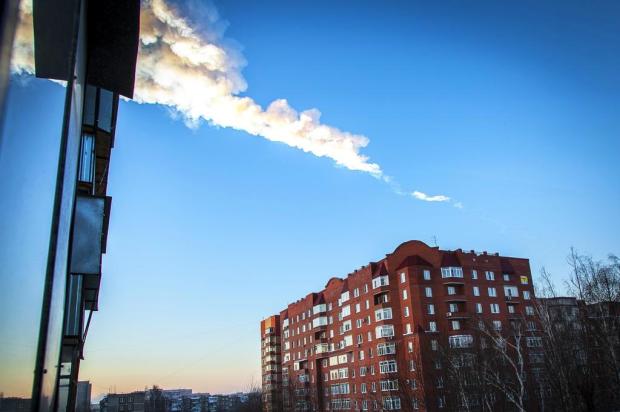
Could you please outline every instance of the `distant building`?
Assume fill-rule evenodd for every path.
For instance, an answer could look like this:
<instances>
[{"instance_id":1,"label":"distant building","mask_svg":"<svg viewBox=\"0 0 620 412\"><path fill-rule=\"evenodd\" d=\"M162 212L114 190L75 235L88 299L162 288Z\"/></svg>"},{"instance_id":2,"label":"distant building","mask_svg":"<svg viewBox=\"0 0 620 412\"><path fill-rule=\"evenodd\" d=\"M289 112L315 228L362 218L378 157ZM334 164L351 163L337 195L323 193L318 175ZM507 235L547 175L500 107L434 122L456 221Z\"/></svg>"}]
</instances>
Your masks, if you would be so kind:
<instances>
[{"instance_id":1,"label":"distant building","mask_svg":"<svg viewBox=\"0 0 620 412\"><path fill-rule=\"evenodd\" d=\"M192 389L178 389L166 390L155 387L141 392L136 392L120 394L108 394L99 404L100 412L124 412L133 411L156 412L235 412L241 409L241 405L248 403L249 397L247 393L238 393L223 395L212 395L208 393L192 393Z\"/></svg>"},{"instance_id":2,"label":"distant building","mask_svg":"<svg viewBox=\"0 0 620 412\"><path fill-rule=\"evenodd\" d=\"M76 408L76 412L91 412L91 394L92 386L89 381L79 381L77 385L77 393Z\"/></svg>"},{"instance_id":3,"label":"distant building","mask_svg":"<svg viewBox=\"0 0 620 412\"><path fill-rule=\"evenodd\" d=\"M145 412L145 391L136 391L136 392L116 394L108 394L99 402L100 412Z\"/></svg>"},{"instance_id":4,"label":"distant building","mask_svg":"<svg viewBox=\"0 0 620 412\"><path fill-rule=\"evenodd\" d=\"M0 412L31 412L31 400L26 398L13 397L9 397L5 398L0 394Z\"/></svg>"},{"instance_id":5,"label":"distant building","mask_svg":"<svg viewBox=\"0 0 620 412\"><path fill-rule=\"evenodd\" d=\"M197 393L182 397L182 412L209 412L209 405L208 400L211 394L205 393Z\"/></svg>"},{"instance_id":6,"label":"distant building","mask_svg":"<svg viewBox=\"0 0 620 412\"><path fill-rule=\"evenodd\" d=\"M183 398L187 397L191 397L192 393L192 389L171 389L167 390L162 390L163 395L167 401L167 410L170 412L178 412L182 411L183 402Z\"/></svg>"},{"instance_id":7,"label":"distant building","mask_svg":"<svg viewBox=\"0 0 620 412\"><path fill-rule=\"evenodd\" d=\"M481 324L487 324L497 331L514 331L520 328L527 334L523 344L526 355L540 350L541 343L535 318L534 293L528 259L508 257L459 249L452 251L431 247L420 241L409 241L402 244L384 258L361 267L343 278L333 277L327 283L324 289L291 303L278 314L269 317L261 322L261 340L263 403L265 411L294 410L324 411L341 410L373 411L392 410L410 410L431 411L452 409L447 406L440 347L456 351L465 351L474 345Z\"/></svg>"}]
</instances>

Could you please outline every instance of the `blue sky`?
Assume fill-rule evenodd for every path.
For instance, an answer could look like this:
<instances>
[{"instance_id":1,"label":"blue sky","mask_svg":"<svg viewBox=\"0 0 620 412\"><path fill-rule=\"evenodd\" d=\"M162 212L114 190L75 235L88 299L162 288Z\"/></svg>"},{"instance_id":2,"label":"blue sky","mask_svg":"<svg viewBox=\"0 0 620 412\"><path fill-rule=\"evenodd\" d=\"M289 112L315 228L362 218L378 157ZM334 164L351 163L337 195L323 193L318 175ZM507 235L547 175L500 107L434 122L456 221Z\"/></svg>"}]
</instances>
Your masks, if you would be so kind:
<instances>
[{"instance_id":1,"label":"blue sky","mask_svg":"<svg viewBox=\"0 0 620 412\"><path fill-rule=\"evenodd\" d=\"M216 392L239 390L253 378L259 383L259 320L309 292L321 289L331 276L341 276L371 260L380 259L402 242L414 238L448 249L474 249L530 258L534 276L545 265L559 282L568 269L565 258L571 246L600 258L620 249L618 218L620 131L620 6L611 2L444 2L432 5L415 2L260 2L216 2L228 47L242 53L247 63L242 72L249 88L241 93L264 107L282 97L298 110L319 108L322 121L341 130L369 137L370 143L360 151L407 190L446 195L464 205L425 202L395 193L388 184L366 173L335 166L333 161L230 128L212 126L203 121L197 129L187 128L181 116L160 105L121 103L108 192L114 198L99 310L94 317L80 374L94 383L96 392L138 389L151 384ZM30 127L42 116L52 116L63 95L62 86L21 76L12 80L5 133L14 137L3 143L2 171L13 182L28 182L33 191L20 190L13 202L2 203L3 246L17 233L37 247L28 269L35 272L47 239L37 225L48 212L56 130ZM27 136L34 146L27 153L9 152L17 136ZM10 171L18 161L41 161L41 170ZM8 253L4 276L18 270L20 260ZM176 4L184 12L198 8L197 2ZM189 20L203 30L204 15ZM22 208L36 197L36 210ZM15 184L2 187L8 194L18 190ZM39 293L34 281L29 293ZM35 310L23 316L36 318Z\"/></svg>"}]
</instances>

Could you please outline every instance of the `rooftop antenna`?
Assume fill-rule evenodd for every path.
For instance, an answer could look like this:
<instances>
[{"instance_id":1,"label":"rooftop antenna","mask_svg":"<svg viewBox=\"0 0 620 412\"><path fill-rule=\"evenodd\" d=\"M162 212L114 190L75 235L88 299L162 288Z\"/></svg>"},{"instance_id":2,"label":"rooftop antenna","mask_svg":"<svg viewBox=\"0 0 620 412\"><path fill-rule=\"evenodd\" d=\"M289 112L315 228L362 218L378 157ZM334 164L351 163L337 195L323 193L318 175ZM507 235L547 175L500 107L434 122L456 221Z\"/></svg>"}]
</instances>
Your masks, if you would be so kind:
<instances>
[{"instance_id":1,"label":"rooftop antenna","mask_svg":"<svg viewBox=\"0 0 620 412\"><path fill-rule=\"evenodd\" d=\"M434 234L432 237L432 242L433 240L434 247L435 247L439 246L437 244L437 238Z\"/></svg>"}]
</instances>

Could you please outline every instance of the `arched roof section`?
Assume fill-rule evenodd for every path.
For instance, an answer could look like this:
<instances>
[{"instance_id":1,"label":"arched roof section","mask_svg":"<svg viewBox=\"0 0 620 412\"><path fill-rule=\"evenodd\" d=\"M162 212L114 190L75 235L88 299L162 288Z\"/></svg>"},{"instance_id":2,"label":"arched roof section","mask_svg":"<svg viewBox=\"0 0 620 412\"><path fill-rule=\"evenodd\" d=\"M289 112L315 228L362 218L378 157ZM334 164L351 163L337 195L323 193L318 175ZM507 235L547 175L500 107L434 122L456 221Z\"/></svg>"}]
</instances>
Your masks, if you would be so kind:
<instances>
[{"instance_id":1,"label":"arched roof section","mask_svg":"<svg viewBox=\"0 0 620 412\"><path fill-rule=\"evenodd\" d=\"M416 257L434 267L441 267L441 253L437 247L431 247L419 240L412 240L400 244L391 254L387 255L387 263L390 270L395 270L400 267L402 267L406 259L410 257Z\"/></svg>"}]
</instances>

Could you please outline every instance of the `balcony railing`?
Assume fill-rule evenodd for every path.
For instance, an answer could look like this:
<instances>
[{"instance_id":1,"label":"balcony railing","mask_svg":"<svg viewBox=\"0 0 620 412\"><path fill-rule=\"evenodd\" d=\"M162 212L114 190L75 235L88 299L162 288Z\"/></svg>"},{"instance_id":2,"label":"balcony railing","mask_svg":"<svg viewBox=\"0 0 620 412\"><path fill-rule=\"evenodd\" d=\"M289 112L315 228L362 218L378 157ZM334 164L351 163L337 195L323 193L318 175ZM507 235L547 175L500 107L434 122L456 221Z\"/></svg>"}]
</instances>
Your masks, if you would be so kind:
<instances>
[{"instance_id":1,"label":"balcony railing","mask_svg":"<svg viewBox=\"0 0 620 412\"><path fill-rule=\"evenodd\" d=\"M445 301L450 302L465 302L468 300L466 296L463 294L454 294L452 295L446 295L444 298Z\"/></svg>"}]
</instances>

